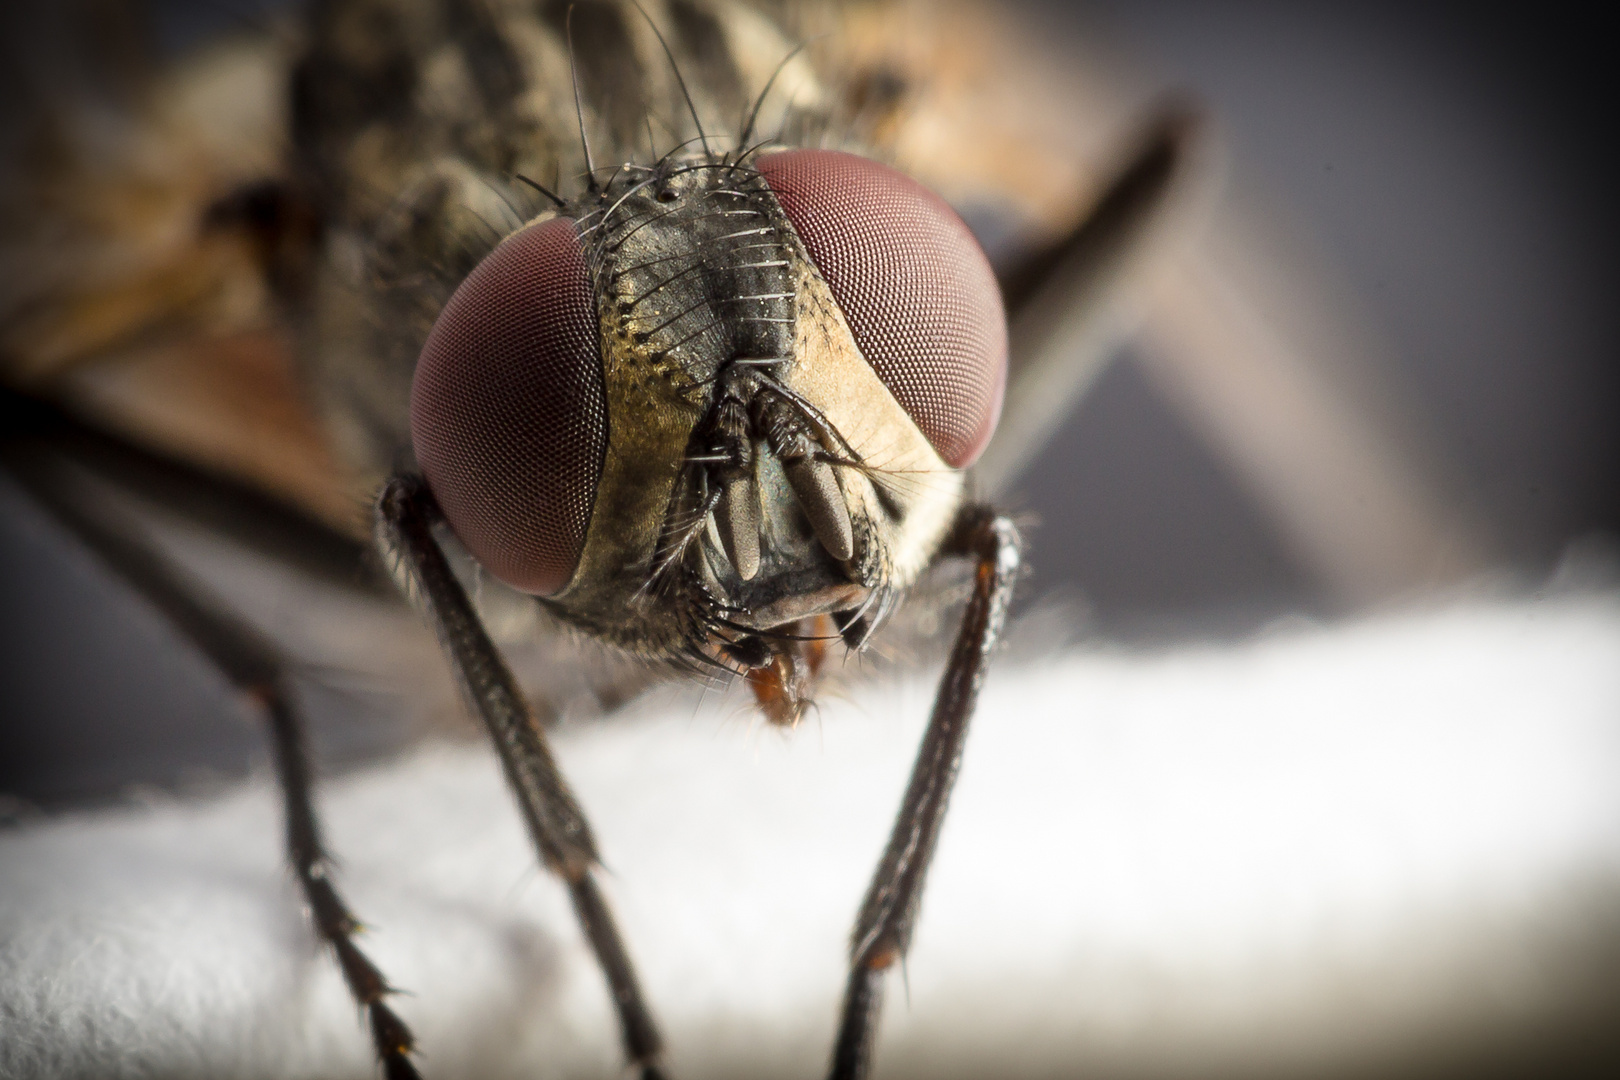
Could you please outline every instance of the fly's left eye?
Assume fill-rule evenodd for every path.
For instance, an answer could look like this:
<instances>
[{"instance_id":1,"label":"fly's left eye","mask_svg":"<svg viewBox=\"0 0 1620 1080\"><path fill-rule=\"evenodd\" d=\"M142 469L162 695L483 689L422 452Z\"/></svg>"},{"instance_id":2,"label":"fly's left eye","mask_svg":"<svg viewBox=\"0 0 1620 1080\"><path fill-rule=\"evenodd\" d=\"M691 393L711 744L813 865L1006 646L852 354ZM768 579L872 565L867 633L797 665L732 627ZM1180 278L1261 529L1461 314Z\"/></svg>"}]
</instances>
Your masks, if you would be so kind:
<instances>
[{"instance_id":1,"label":"fly's left eye","mask_svg":"<svg viewBox=\"0 0 1620 1080\"><path fill-rule=\"evenodd\" d=\"M887 388L948 465L962 469L978 458L996 427L1005 386L1008 344L1005 316L994 274L976 240L961 219L943 200L903 173L856 155L826 150L794 150L763 157L758 166L843 311L857 345Z\"/></svg>"},{"instance_id":2,"label":"fly's left eye","mask_svg":"<svg viewBox=\"0 0 1620 1080\"><path fill-rule=\"evenodd\" d=\"M581 556L601 474L608 433L597 318L575 223L558 218L524 229L502 243L471 272L440 313L419 359L412 390L411 429L416 457L452 529L484 567L512 586L541 596L555 593L570 581Z\"/></svg>"}]
</instances>

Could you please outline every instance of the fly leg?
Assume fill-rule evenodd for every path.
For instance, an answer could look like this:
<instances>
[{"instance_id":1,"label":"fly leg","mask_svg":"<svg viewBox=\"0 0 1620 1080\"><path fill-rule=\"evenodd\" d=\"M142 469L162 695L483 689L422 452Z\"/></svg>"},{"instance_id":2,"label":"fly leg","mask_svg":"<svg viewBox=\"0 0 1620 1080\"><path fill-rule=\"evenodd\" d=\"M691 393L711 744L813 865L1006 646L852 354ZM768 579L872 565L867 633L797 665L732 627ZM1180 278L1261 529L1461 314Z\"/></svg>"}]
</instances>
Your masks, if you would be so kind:
<instances>
[{"instance_id":1,"label":"fly leg","mask_svg":"<svg viewBox=\"0 0 1620 1080\"><path fill-rule=\"evenodd\" d=\"M644 1080L658 1080L664 1075L658 1063L662 1042L643 997L627 951L592 874L599 861L595 840L580 806L557 768L537 719L481 622L431 531L443 515L434 497L418 477L395 477L386 484L378 503L379 544L402 582L423 607L462 682L472 708L486 726L542 862L566 883L579 921L608 983L619 1018L625 1054Z\"/></svg>"},{"instance_id":2,"label":"fly leg","mask_svg":"<svg viewBox=\"0 0 1620 1080\"><path fill-rule=\"evenodd\" d=\"M1202 122L1187 106L1170 101L1138 131L1133 148L1082 221L1061 241L1030 259L1001 281L1009 315L1010 359L1006 396L996 435L974 468L978 489L993 495L1007 486L1034 457L1129 334L1155 279L1194 232L1212 186Z\"/></svg>"},{"instance_id":3,"label":"fly leg","mask_svg":"<svg viewBox=\"0 0 1620 1080\"><path fill-rule=\"evenodd\" d=\"M1011 520L985 507L963 509L941 553L975 559L974 587L946 667L895 825L857 916L851 946L851 964L830 1071L831 1080L858 1080L867 1070L881 1006L884 975L907 952L932 856L959 767L969 724L990 657L1003 629L1021 560L1020 537Z\"/></svg>"},{"instance_id":4,"label":"fly leg","mask_svg":"<svg viewBox=\"0 0 1620 1080\"><path fill-rule=\"evenodd\" d=\"M323 845L311 791L311 772L301 719L290 698L287 666L275 645L231 614L124 527L77 493L76 475L55 455L21 444L7 448L6 465L32 496L156 608L241 691L259 707L267 718L284 805L286 852L320 938L333 948L353 999L366 1011L374 1048L388 1080L419 1080L409 1056L415 1041L410 1029L383 1000L395 991L353 939L363 927L336 890L331 877L331 860Z\"/></svg>"}]
</instances>

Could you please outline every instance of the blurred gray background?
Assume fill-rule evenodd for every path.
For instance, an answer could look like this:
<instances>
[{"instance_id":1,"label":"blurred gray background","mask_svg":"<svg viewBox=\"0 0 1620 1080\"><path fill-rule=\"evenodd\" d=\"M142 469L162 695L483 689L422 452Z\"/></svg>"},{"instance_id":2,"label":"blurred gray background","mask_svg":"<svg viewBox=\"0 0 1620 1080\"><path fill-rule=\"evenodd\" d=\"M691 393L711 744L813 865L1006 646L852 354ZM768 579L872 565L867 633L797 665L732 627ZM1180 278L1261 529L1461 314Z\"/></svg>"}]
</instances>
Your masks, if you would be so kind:
<instances>
[{"instance_id":1,"label":"blurred gray background","mask_svg":"<svg viewBox=\"0 0 1620 1080\"><path fill-rule=\"evenodd\" d=\"M1595 543L1620 535L1620 327L1613 161L1615 81L1611 34L1585 6L1544 4L1512 11L1465 5L1115 2L1046 6L1046 16L1113 38L1139 60L1209 105L1233 147L1233 179L1278 208L1328 253L1386 344L1383 376L1431 438L1449 494L1468 507L1490 536L1496 561L1531 584L1546 577L1572 542ZM1016 484L1011 506L1034 516L1032 596L1061 596L1088 614L1087 633L1136 640L1246 632L1286 613L1331 614L1335 609L1234 477L1128 360L1110 366L1034 468ZM199 773L238 775L260 754L260 742L219 678L0 477L0 608L6 629L0 672L0 792L45 806L104 796L133 783L174 784ZM231 24L230 3L163 4L170 46Z\"/></svg>"},{"instance_id":2,"label":"blurred gray background","mask_svg":"<svg viewBox=\"0 0 1620 1080\"><path fill-rule=\"evenodd\" d=\"M1555 564L1573 539L1616 535L1620 520L1620 303L1612 131L1617 100L1612 31L1595 6L1119 1L1056 8L1099 28L1207 104L1233 147L1233 185L1250 187L1327 250L1384 344L1385 380L1429 435L1450 493L1479 517L1500 561L1534 579ZM1041 516L1034 558L1039 586L1076 591L1090 601L1101 629L1119 633L1193 626L1241 628L1283 610L1317 610L1319 592L1213 455L1165 408L1134 364L1112 366L1021 486L1025 504Z\"/></svg>"}]
</instances>

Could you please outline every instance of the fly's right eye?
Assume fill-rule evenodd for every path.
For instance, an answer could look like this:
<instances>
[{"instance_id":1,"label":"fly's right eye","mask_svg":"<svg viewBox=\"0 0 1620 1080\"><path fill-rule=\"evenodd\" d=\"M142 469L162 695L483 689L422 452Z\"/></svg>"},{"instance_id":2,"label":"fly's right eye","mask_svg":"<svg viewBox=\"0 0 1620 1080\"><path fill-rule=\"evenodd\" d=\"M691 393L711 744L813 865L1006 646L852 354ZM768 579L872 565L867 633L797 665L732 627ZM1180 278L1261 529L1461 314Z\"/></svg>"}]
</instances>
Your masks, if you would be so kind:
<instances>
[{"instance_id":1,"label":"fly's right eye","mask_svg":"<svg viewBox=\"0 0 1620 1080\"><path fill-rule=\"evenodd\" d=\"M411 430L416 457L454 532L485 568L506 583L526 592L549 596L567 584L579 562L601 473L607 437L607 418L597 319L581 246L573 221L558 218L528 228L507 239L474 269L452 296L435 323L418 362L411 395Z\"/></svg>"},{"instance_id":2,"label":"fly's right eye","mask_svg":"<svg viewBox=\"0 0 1620 1080\"><path fill-rule=\"evenodd\" d=\"M993 270L972 233L945 201L906 175L874 161L838 151L803 149L770 154L757 165L831 290L865 359L948 465L958 469L971 465L988 443L1000 413L1006 378L1008 349L1006 319Z\"/></svg>"}]
</instances>

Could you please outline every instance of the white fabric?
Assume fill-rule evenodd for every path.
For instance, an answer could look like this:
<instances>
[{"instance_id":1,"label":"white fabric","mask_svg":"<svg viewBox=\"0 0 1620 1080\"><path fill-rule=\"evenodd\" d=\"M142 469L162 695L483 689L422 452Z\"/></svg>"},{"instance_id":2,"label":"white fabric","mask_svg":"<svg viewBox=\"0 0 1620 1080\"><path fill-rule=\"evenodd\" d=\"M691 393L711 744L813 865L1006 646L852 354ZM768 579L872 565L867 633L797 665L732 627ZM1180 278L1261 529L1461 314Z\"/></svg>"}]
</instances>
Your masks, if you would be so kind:
<instances>
[{"instance_id":1,"label":"white fabric","mask_svg":"<svg viewBox=\"0 0 1620 1080\"><path fill-rule=\"evenodd\" d=\"M1033 663L1010 658L989 678L908 966L909 989L892 980L876 1075L1043 1075L1083 1064L1171 1074L1257 1060L1304 1068L1360 1050L1532 1026L1591 988L1580 958L1613 929L1620 872L1620 597L1607 595L1465 605L1326 628L1288 627L1246 643L1145 653L1096 648ZM927 710L932 679L860 684L787 736L759 726L742 697L654 697L618 720L561 730L556 752L599 829L611 894L682 1077L817 1075L825 1061L849 923L894 807ZM373 1077L366 1038L333 964L315 945L279 856L279 815L267 777L217 798L63 817L0 833L0 1077ZM411 991L396 1006L417 1031L429 1077L621 1076L604 988L585 955L560 888L535 868L491 755L481 747L439 744L323 787L320 796L344 894L373 927L363 944L394 983Z\"/></svg>"}]
</instances>

